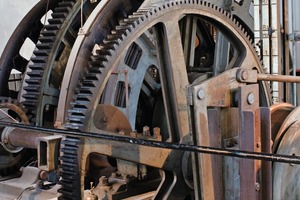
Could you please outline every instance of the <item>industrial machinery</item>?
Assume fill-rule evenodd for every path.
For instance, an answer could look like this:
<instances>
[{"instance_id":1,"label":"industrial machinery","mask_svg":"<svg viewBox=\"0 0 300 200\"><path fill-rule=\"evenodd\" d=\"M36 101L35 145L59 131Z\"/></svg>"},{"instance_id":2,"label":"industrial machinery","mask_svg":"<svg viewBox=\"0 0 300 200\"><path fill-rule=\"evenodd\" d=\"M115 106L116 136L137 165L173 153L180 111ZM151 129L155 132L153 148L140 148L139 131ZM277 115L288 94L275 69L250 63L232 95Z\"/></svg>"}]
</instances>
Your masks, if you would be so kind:
<instances>
[{"instance_id":1,"label":"industrial machinery","mask_svg":"<svg viewBox=\"0 0 300 200\"><path fill-rule=\"evenodd\" d=\"M299 142L300 108L288 103L272 103L273 82L299 83L300 79L295 76L269 74L257 52L263 46L254 45L254 18L250 11L253 6L253 1L182 0L40 0L24 18L12 35L2 54L0 61L0 199L186 199L298 199L300 195L299 172L300 156ZM19 54L27 39L36 46L29 61ZM20 72L20 77L12 78L12 70Z\"/></svg>"}]
</instances>

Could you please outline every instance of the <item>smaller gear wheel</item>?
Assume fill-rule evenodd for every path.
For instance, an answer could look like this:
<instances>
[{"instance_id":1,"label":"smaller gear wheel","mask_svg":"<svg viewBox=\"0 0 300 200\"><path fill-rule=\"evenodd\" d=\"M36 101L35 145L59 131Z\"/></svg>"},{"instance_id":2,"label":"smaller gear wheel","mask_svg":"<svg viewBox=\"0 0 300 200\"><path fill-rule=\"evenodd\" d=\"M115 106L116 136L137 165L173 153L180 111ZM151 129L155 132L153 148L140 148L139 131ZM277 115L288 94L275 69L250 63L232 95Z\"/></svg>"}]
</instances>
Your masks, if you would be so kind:
<instances>
[{"instance_id":1,"label":"smaller gear wheel","mask_svg":"<svg viewBox=\"0 0 300 200\"><path fill-rule=\"evenodd\" d=\"M20 163L25 152L22 148L15 152L7 151L7 150L3 144L1 142L0 149L0 174L1 176L5 176L15 174L16 171L19 171ZM3 119L0 118L0 120L4 120L8 118L12 121L18 123L29 124L29 120L23 107L21 103L20 105L17 101L7 97L0 97L0 112L6 116L8 116Z\"/></svg>"},{"instance_id":2,"label":"smaller gear wheel","mask_svg":"<svg viewBox=\"0 0 300 200\"><path fill-rule=\"evenodd\" d=\"M23 106L23 105L17 102L17 101L7 97L0 97L0 109L6 113L16 121L20 123L27 124L29 124L29 120L27 114L26 116L26 111Z\"/></svg>"}]
</instances>

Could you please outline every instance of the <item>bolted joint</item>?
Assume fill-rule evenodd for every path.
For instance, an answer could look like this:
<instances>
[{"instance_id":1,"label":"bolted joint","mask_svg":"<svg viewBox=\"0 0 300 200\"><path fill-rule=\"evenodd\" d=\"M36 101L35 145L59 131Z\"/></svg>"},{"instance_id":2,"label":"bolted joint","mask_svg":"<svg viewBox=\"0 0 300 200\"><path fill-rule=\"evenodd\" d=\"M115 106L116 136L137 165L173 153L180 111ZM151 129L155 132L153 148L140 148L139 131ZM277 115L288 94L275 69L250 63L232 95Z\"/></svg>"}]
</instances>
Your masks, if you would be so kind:
<instances>
[{"instance_id":1,"label":"bolted joint","mask_svg":"<svg viewBox=\"0 0 300 200\"><path fill-rule=\"evenodd\" d=\"M249 75L248 71L247 71L243 69L239 69L237 72L236 77L239 82L244 82L248 80L249 76Z\"/></svg>"},{"instance_id":2,"label":"bolted joint","mask_svg":"<svg viewBox=\"0 0 300 200\"><path fill-rule=\"evenodd\" d=\"M258 72L255 70L239 69L238 69L236 73L236 80L241 83L257 83L258 79ZM253 68L255 68L254 66Z\"/></svg>"},{"instance_id":3,"label":"bolted joint","mask_svg":"<svg viewBox=\"0 0 300 200\"><path fill-rule=\"evenodd\" d=\"M249 75L247 71L242 71L242 72L241 76L242 80L247 80L249 77Z\"/></svg>"}]
</instances>

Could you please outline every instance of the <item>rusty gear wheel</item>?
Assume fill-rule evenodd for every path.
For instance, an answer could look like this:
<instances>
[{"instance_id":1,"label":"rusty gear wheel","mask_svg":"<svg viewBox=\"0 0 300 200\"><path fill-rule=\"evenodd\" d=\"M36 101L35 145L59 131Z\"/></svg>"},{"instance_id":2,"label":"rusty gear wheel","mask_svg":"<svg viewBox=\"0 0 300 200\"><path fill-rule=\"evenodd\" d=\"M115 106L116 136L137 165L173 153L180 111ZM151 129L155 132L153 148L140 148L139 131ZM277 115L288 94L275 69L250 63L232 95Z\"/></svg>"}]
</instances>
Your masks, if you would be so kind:
<instances>
[{"instance_id":1,"label":"rusty gear wheel","mask_svg":"<svg viewBox=\"0 0 300 200\"><path fill-rule=\"evenodd\" d=\"M230 43L232 49L228 63L225 70L235 67L250 69L254 68L263 73L262 65L247 34L239 23L223 10L209 3L195 0L175 0L148 8L143 8L127 18L108 36L101 45L96 55L91 56L90 67L77 88L75 101L70 104L74 107L69 111L67 128L85 131L96 130L94 122L95 114L95 109L99 103L111 104L119 108L128 118L134 130L138 119L138 108L140 95L145 92L144 87L150 83L150 88L157 85L163 100L169 141L177 142L189 141L188 136L189 131L186 94L185 87L192 83L188 81L189 72L186 64L180 24L181 20L191 16L197 22L204 22L222 33ZM166 172L167 179L158 190L155 198L159 199L166 198L184 198L190 195L191 190L184 181L178 165L174 164L174 169L173 173ZM73 156L81 154L77 146L81 141L73 138L66 138L66 142L72 149L72 155L65 152L62 156L62 168L69 166L67 160L72 159L75 166L80 161L80 157L74 160ZM270 104L269 90L267 85L260 83L261 89L261 104L266 106ZM200 72L198 76L201 80L211 77L212 65L210 70L204 72L204 78ZM74 170L73 174L80 174L79 169L86 164L81 162ZM66 183L70 181L67 175L61 179ZM195 40L189 40L193 45L188 46L193 48ZM83 180L77 176L78 185ZM176 180L176 184L170 180ZM69 192L72 188L66 188Z\"/></svg>"},{"instance_id":2,"label":"rusty gear wheel","mask_svg":"<svg viewBox=\"0 0 300 200\"><path fill-rule=\"evenodd\" d=\"M8 115L12 117L17 121L20 123L27 124L29 124L29 120L26 114L26 111L23 105L17 102L17 101L7 97L0 97L0 109L5 111Z\"/></svg>"},{"instance_id":3,"label":"rusty gear wheel","mask_svg":"<svg viewBox=\"0 0 300 200\"><path fill-rule=\"evenodd\" d=\"M7 117L12 120L19 123L29 124L29 121L26 114L24 109L23 106L10 98L6 97L0 97L0 112L4 112ZM11 174L9 173L14 173L14 172L20 163L23 153L22 148L18 149L18 153L8 152L6 152L5 147L6 146L0 145L0 175L3 176Z\"/></svg>"}]
</instances>

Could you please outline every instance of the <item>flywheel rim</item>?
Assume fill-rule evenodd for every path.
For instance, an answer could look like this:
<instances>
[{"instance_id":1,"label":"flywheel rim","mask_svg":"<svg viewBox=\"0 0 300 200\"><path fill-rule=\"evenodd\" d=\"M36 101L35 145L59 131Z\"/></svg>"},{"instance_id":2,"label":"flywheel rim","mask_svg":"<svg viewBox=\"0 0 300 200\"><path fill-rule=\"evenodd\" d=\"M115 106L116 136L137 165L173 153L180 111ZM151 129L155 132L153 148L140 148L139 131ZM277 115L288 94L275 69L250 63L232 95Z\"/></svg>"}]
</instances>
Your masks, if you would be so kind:
<instances>
[{"instance_id":1,"label":"flywheel rim","mask_svg":"<svg viewBox=\"0 0 300 200\"><path fill-rule=\"evenodd\" d=\"M300 190L298 186L300 184L299 180L300 170L299 165L297 165L286 163L279 163L275 162L273 165L273 200L288 199L300 199ZM277 149L276 154L289 155L299 156L300 154L299 146L300 140L300 130L299 132L300 121L297 121L291 125L286 131L279 144Z\"/></svg>"}]
</instances>

